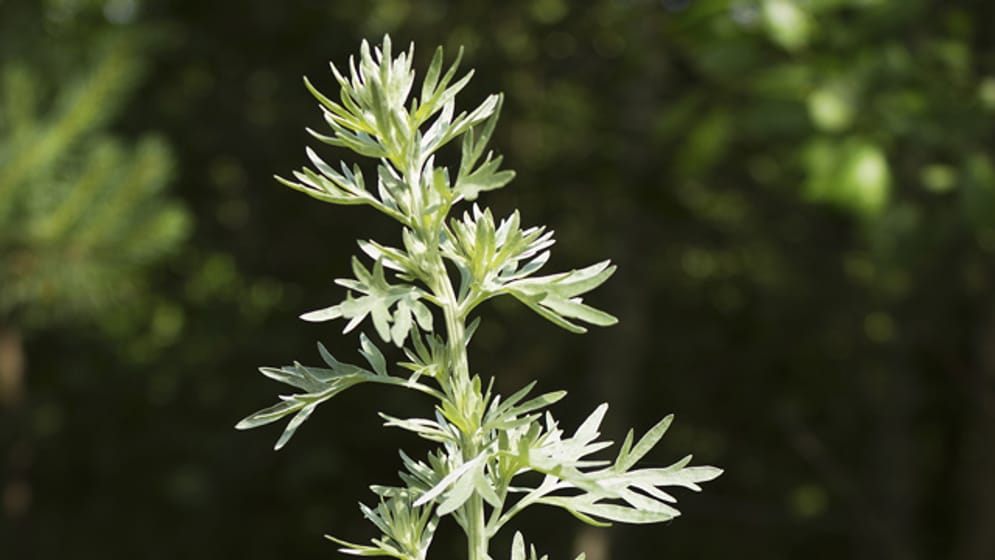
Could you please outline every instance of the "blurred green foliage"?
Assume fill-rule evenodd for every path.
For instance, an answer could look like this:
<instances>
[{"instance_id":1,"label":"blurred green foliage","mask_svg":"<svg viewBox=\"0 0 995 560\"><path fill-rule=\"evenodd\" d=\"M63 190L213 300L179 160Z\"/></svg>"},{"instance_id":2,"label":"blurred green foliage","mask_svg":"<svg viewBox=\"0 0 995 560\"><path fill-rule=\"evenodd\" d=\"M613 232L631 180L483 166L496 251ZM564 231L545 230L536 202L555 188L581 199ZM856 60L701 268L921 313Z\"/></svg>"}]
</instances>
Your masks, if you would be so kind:
<instances>
[{"instance_id":1,"label":"blurred green foliage","mask_svg":"<svg viewBox=\"0 0 995 560\"><path fill-rule=\"evenodd\" d=\"M309 454L268 453L269 434L234 434L230 427L243 411L268 398L270 387L255 380L254 364L298 356L318 337L337 355L349 356L336 330L283 321L337 295L330 279L345 274L357 231L391 242L388 223L329 212L274 184L269 174L298 164L303 123L319 124L301 74L328 90L327 60L345 60L362 38L390 33L399 44L466 46L465 60L478 71L463 99L470 105L492 91L505 91L503 118L494 142L518 175L515 189L488 195L497 214L526 207L525 221L552 224L563 246L554 265L569 268L606 254L621 265L615 279L593 303L620 317L618 328L586 335L582 347L512 306L494 305L496 319L483 324L474 341L480 374L496 374L505 391L538 376L541 389L571 386L577 409L557 409L567 425L601 400L612 400L618 438L623 426L647 427L662 411L679 411L668 452L693 448L700 462L724 465L728 472L671 527L576 535L550 511L524 519L551 557L568 557L575 539L598 540L612 558L859 558L987 560L995 556L995 317L995 45L990 30L995 4L981 0L530 0L473 3L441 0L310 1L78 0L2 0L0 43L4 75L20 73L42 93L33 98L38 115L53 114L114 34L136 30L157 43L135 93L108 122L123 139L155 131L174 155L173 185L195 222L191 240L148 280L149 303L106 307L108 320L134 312L111 336L65 327L43 329L28 339L29 387L24 422L0 425L0 448L26 429L34 442L29 471L34 491L27 529L0 523L0 544L13 558L334 555L319 533L364 534L351 515L369 480L394 481L396 457L376 451L416 445L402 435L375 431L379 420L348 401L315 416L298 446ZM87 141L62 172L78 178L96 144ZM423 404L388 395L381 408L399 417ZM321 424L353 427L344 439L323 437ZM141 152L138 141L118 148L124 162ZM32 59L17 71L10 61L27 51ZM414 55L423 68L432 54L424 48ZM24 170L44 178L56 168Z\"/></svg>"},{"instance_id":2,"label":"blurred green foliage","mask_svg":"<svg viewBox=\"0 0 995 560\"><path fill-rule=\"evenodd\" d=\"M23 327L49 324L60 319L96 315L109 306L126 302L139 289L141 269L175 249L188 230L187 214L175 203L168 202L160 195L174 166L162 139L146 136L132 146L106 132L107 122L119 108L136 79L140 44L122 36L94 46L96 60L83 76L64 81L55 91L44 91L52 80L30 70L28 61L17 58L4 62L0 148L0 279L0 318ZM52 107L37 107L42 102Z\"/></svg>"}]
</instances>

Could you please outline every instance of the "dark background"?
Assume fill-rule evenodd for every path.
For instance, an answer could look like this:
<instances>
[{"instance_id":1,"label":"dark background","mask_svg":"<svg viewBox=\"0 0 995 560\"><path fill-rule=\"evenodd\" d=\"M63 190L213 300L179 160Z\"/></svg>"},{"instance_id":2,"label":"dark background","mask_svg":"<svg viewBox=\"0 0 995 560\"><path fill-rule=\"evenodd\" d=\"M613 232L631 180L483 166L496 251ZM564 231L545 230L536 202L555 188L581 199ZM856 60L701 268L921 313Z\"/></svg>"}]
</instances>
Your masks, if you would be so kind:
<instances>
[{"instance_id":1,"label":"dark background","mask_svg":"<svg viewBox=\"0 0 995 560\"><path fill-rule=\"evenodd\" d=\"M507 188L481 197L501 215L519 207L525 224L546 224L558 232L551 272L611 257L620 270L591 300L620 317L620 325L579 336L561 331L510 300L489 304L471 350L471 366L508 393L537 378L540 390L570 390L555 412L571 427L602 401L611 402L606 435L616 440L675 411L677 422L648 462L665 465L686 453L727 470L701 494L680 493L682 517L665 525L587 529L560 509L530 510L516 525L551 558L571 558L582 541L594 560L603 558L922 559L990 560L995 557L995 87L994 4L980 0L507 0L503 1L361 0L0 0L0 62L34 68L50 96L86 74L99 44L111 35L142 54L144 70L106 128L126 142L150 132L165 138L175 161L168 196L185 207L191 223L186 240L142 271L142 293L103 304L99 312L28 322L11 310L0 321L24 343L23 396L0 413L0 468L8 494L0 528L1 558L335 558L324 532L358 542L374 535L355 505L369 500L368 484L396 481L397 449L423 450L408 434L381 429L377 410L400 416L425 412L428 401L383 387L360 387L323 406L282 452L271 451L279 429L235 432L236 420L272 402L280 388L256 373L257 366L316 361L315 340L347 359L356 342L335 324L306 324L296 315L340 300L333 278L345 275L358 238L395 239L395 227L370 209L323 205L271 180L305 164L306 126L322 128L320 113L300 80L306 73L324 92L337 93L326 63L344 64L363 38L416 44L416 68L424 69L436 45L465 48L464 67L477 70L459 105L467 109L492 91L506 94L494 144L519 175ZM464 548L451 521L444 523L433 557L460 559ZM506 558L509 534L497 540L494 558ZM356 157L322 146L326 160Z\"/></svg>"}]
</instances>

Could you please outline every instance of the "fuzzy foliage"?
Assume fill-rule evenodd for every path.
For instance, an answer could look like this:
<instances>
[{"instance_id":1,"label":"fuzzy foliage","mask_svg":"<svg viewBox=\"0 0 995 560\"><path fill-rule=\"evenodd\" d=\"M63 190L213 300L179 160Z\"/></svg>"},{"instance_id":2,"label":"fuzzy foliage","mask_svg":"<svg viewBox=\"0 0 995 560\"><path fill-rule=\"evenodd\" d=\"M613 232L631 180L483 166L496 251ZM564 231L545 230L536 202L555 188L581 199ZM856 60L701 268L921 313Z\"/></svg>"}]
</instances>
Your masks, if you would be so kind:
<instances>
[{"instance_id":1,"label":"fuzzy foliage","mask_svg":"<svg viewBox=\"0 0 995 560\"><path fill-rule=\"evenodd\" d=\"M637 463L655 447L669 427L673 416L667 416L637 440L630 431L614 461L591 457L611 444L598 438L608 404L601 405L569 435L546 408L565 397L563 390L529 397L535 382L504 398L470 369L466 350L479 319L470 319L478 306L488 299L510 295L552 323L574 332L585 332L585 325L606 326L616 323L614 316L586 304L581 297L607 280L616 269L606 261L577 270L538 275L549 258L553 236L542 227L523 227L517 212L501 220L476 205L453 217L455 206L509 183L514 173L500 168L501 158L486 148L499 114L502 96L490 95L472 111L456 113L455 98L473 73L457 78L459 60L444 68L442 49L437 50L416 96L412 48L395 56L388 36L378 48L363 42L359 60L351 60L347 72L331 67L341 89L336 102L305 82L320 104L332 135L309 132L319 140L377 160L376 173L367 175L359 165L332 167L309 148L307 154L313 165L280 182L322 201L346 205L369 205L401 223L402 247L391 247L372 240L359 243L370 265L354 258L353 277L335 281L348 291L343 302L302 315L308 321L346 319L345 333L370 320L380 341L402 348L407 360L390 365L375 341L360 333L361 365L342 363L319 345L325 365L261 368L263 374L298 390L237 424L243 430L291 418L275 446L281 449L318 405L361 383L389 384L426 393L439 401L431 417L398 418L382 413L386 426L404 429L438 446L425 459L417 460L402 452L401 486L372 486L378 503L360 509L382 534L366 546L330 537L348 554L415 560L426 559L440 518L451 516L466 532L470 560L491 559L487 542L525 508L540 504L564 509L588 524L663 522L679 515L668 487L695 489L722 473L714 467L689 466L690 456L664 468L637 468ZM457 168L436 165L436 156L443 147L458 141L461 156ZM539 559L516 533L510 557L514 560ZM521 475L531 472L542 474L537 486L522 485ZM440 330L432 312L445 317L445 331Z\"/></svg>"}]
</instances>

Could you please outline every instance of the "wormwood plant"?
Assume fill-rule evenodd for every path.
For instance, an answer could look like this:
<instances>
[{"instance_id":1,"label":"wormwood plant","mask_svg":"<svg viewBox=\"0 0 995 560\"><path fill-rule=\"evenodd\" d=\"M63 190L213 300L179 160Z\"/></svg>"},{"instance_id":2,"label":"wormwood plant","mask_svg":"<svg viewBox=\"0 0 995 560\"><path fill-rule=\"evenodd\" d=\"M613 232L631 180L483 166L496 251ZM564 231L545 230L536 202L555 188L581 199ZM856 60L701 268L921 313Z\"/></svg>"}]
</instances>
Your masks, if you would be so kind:
<instances>
[{"instance_id":1,"label":"wormwood plant","mask_svg":"<svg viewBox=\"0 0 995 560\"><path fill-rule=\"evenodd\" d=\"M386 425L407 430L439 446L421 461L402 452L401 486L372 486L377 504L359 507L382 534L367 546L329 537L348 554L425 560L440 519L450 515L467 535L469 560L490 560L489 541L525 508L540 504L558 507L591 524L664 522L680 514L664 487L677 486L695 490L722 472L714 467L689 467L690 456L666 468L633 468L661 439L673 419L668 415L636 442L630 430L613 462L589 458L611 444L597 439L608 404L602 404L571 434L566 434L546 408L566 396L562 390L528 398L534 382L505 399L470 369L466 350L480 318L470 319L481 302L509 295L560 327L582 334L585 324L607 326L617 319L584 303L580 296L603 283L615 270L607 261L564 273L536 275L550 256L553 235L542 227L522 227L517 212L499 221L477 205L450 219L456 205L508 184L514 172L500 169L502 159L486 149L499 114L502 96L492 94L471 112L455 112L455 96L471 79L472 71L456 80L459 58L444 71L442 48L436 51L418 93L414 96L413 48L394 56L387 36L380 47L372 48L364 41L358 62L351 58L347 75L331 66L341 89L338 103L324 95L305 79L306 86L319 102L332 135L309 131L317 140L378 160L374 190L366 186L372 180L356 165L333 168L310 149L306 150L313 166L294 173L295 181L276 177L281 183L328 203L371 206L402 224L402 247L391 247L372 240L358 243L372 264L353 258L353 277L335 280L349 291L342 303L301 316L310 322L345 318L348 333L369 318L378 339L402 349L407 361L390 365L376 343L363 333L359 337L364 366L341 362L318 344L325 367L295 365L260 369L264 375L301 390L242 420L236 428L249 429L291 417L275 448L282 448L318 405L360 383L380 383L419 391L439 401L428 418L397 418L381 413ZM460 139L460 163L453 169L435 163L440 149ZM536 552L516 532L511 560L537 559ZM519 476L530 471L544 475L536 487L521 484ZM445 331L438 328L435 313L444 317Z\"/></svg>"}]
</instances>

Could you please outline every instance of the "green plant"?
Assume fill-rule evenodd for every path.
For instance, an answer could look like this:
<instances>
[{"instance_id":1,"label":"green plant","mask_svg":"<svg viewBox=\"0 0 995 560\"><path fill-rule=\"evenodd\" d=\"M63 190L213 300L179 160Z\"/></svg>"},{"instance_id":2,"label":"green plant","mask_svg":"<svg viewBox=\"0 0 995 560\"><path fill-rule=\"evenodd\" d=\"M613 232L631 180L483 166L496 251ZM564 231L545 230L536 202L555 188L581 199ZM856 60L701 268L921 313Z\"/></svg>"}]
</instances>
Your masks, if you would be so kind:
<instances>
[{"instance_id":1,"label":"green plant","mask_svg":"<svg viewBox=\"0 0 995 560\"><path fill-rule=\"evenodd\" d=\"M613 316L583 303L580 296L605 282L615 269L606 261L579 270L537 277L554 239L543 227L521 228L518 212L500 221L475 205L459 218L446 220L456 204L508 184L514 172L500 169L501 158L486 149L501 107L501 95L490 95L474 111L456 114L454 99L473 74L456 79L459 58L444 72L442 49L437 49L417 97L409 99L414 85L413 48L394 57L387 37L382 46L373 49L364 41L359 62L351 59L348 76L331 66L341 89L341 102L330 100L305 80L307 87L320 103L333 135L310 134L322 141L379 160L374 191L359 166L333 168L308 149L313 168L294 172L296 182L277 177L281 183L328 203L371 206L401 223L403 247L390 247L374 241L360 241L360 248L373 262L372 267L353 259L353 278L335 280L350 291L342 303L301 316L308 321L347 319L346 333L369 317L379 338L402 349L408 360L396 364L405 374L392 369L376 343L361 333L359 351L368 366L341 363L319 344L326 367L293 366L260 369L266 376L301 390L242 420L236 428L249 429L292 417L275 447L282 448L318 405L359 383L383 383L419 391L438 400L433 417L404 419L381 414L387 426L400 427L440 446L421 461L402 453L402 486L372 486L379 503L360 509L383 535L365 546L330 537L349 554L424 560L440 518L450 514L468 536L468 560L490 559L488 541L522 510L537 503L561 507L589 524L662 522L679 515L664 487L677 486L698 490L698 483L713 479L722 472L714 467L688 467L690 456L666 468L633 468L658 442L672 421L668 415L636 442L630 430L614 462L588 458L611 443L597 440L607 404L601 405L569 436L545 408L566 396L562 390L527 398L535 382L504 399L470 370L466 349L480 319L469 320L477 306L491 298L509 294L552 322L572 332L585 332L584 323L603 327L617 322ZM454 171L435 164L436 153L459 137L460 163ZM511 559L537 558L516 533ZM529 471L545 475L536 487L515 486L515 478ZM437 332L433 308L444 317L445 333Z\"/></svg>"}]
</instances>

